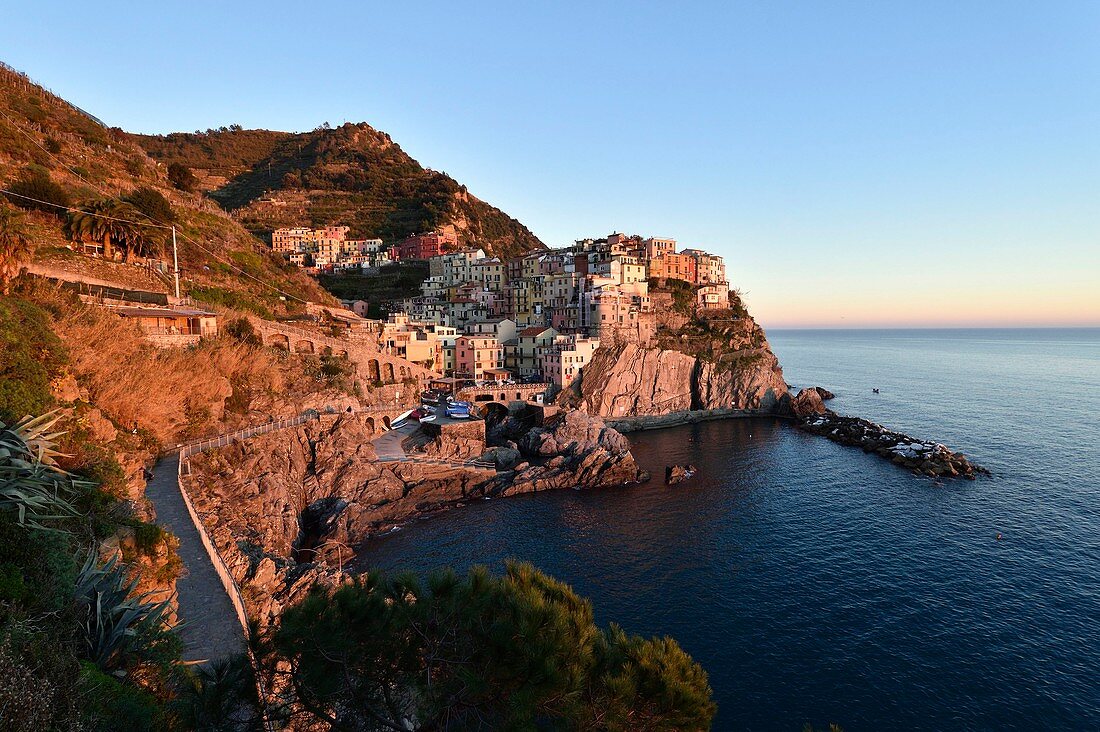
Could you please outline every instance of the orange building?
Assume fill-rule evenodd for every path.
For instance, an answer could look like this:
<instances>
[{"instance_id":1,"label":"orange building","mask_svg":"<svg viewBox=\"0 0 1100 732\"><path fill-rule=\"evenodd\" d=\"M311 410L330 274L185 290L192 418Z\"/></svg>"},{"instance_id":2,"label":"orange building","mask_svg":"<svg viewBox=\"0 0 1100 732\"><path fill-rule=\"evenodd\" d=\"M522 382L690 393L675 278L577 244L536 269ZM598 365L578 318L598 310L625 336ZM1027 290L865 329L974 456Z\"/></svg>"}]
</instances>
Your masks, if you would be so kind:
<instances>
[{"instance_id":1,"label":"orange building","mask_svg":"<svg viewBox=\"0 0 1100 732\"><path fill-rule=\"evenodd\" d=\"M693 284L697 283L697 259L690 255L671 253L667 253L650 260L649 266L649 277L654 278L671 278L685 281Z\"/></svg>"}]
</instances>

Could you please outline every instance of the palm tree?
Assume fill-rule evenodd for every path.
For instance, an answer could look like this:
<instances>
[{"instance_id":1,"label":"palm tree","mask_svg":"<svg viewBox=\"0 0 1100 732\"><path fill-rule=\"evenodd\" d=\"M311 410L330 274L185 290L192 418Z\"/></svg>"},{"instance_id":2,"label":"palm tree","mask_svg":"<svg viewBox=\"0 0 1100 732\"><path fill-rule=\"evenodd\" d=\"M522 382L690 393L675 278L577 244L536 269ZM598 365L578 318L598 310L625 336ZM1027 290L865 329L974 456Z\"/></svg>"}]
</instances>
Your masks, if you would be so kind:
<instances>
[{"instance_id":1,"label":"palm tree","mask_svg":"<svg viewBox=\"0 0 1100 732\"><path fill-rule=\"evenodd\" d=\"M76 242L83 243L88 240L102 243L104 258L113 259L113 251L109 221L101 216L104 201L89 204L78 211L70 212L65 222L64 231L67 237Z\"/></svg>"},{"instance_id":2,"label":"palm tree","mask_svg":"<svg viewBox=\"0 0 1100 732\"><path fill-rule=\"evenodd\" d=\"M23 263L29 258L31 251L31 240L22 215L13 209L5 205L0 207L0 292L5 295L9 294L10 284L19 274Z\"/></svg>"},{"instance_id":3,"label":"palm tree","mask_svg":"<svg viewBox=\"0 0 1100 732\"><path fill-rule=\"evenodd\" d=\"M102 199L85 206L82 210L71 213L66 223L66 233L72 240L82 242L87 240L103 242L105 258L112 259L116 246L122 249L124 261L129 261L131 256L151 257L159 255L162 246L151 235L150 229L142 220L142 215L136 207L129 203L115 199Z\"/></svg>"}]
</instances>

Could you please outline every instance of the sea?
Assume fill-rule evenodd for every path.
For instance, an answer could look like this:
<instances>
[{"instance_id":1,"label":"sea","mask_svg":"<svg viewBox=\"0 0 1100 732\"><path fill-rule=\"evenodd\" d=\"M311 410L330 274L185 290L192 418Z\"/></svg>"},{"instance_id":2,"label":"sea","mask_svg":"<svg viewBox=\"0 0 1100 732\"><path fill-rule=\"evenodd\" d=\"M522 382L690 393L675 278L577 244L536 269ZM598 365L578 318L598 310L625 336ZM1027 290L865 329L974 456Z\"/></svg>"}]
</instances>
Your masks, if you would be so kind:
<instances>
[{"instance_id":1,"label":"sea","mask_svg":"<svg viewBox=\"0 0 1100 732\"><path fill-rule=\"evenodd\" d=\"M481 502L438 515L364 545L360 561L373 567L425 571L482 564L498 571L508 557L529 561L591 599L599 623L615 622L642 636L672 636L707 670L718 707L716 730L801 730L805 724L856 730L1100 730L1100 329L774 330L767 335L792 386L822 385L835 393L832 410L867 418L916 437L941 441L992 471L992 476L974 481L919 478L876 456L799 431L781 421L761 418L718 421L629 435L637 459L657 477L647 484L617 489L549 492ZM675 463L697 464L698 476L674 488L663 485L664 466Z\"/></svg>"}]
</instances>

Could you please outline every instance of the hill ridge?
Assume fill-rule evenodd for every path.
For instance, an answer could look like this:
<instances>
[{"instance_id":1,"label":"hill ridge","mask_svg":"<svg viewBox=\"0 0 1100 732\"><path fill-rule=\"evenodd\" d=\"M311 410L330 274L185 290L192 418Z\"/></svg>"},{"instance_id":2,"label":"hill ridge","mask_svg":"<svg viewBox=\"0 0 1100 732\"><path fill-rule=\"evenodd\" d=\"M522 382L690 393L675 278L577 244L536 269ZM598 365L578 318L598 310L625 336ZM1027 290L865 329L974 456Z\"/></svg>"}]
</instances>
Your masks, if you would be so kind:
<instances>
[{"instance_id":1,"label":"hill ridge","mask_svg":"<svg viewBox=\"0 0 1100 732\"><path fill-rule=\"evenodd\" d=\"M299 133L240 128L236 125L203 132L129 136L161 163L185 165L198 175L201 189L256 235L264 235L275 227L299 225L349 225L354 236L397 241L413 234L453 226L462 245L482 247L492 255L507 257L546 247L524 224L473 195L453 177L422 165L402 149L389 134L361 121Z\"/></svg>"}]
</instances>

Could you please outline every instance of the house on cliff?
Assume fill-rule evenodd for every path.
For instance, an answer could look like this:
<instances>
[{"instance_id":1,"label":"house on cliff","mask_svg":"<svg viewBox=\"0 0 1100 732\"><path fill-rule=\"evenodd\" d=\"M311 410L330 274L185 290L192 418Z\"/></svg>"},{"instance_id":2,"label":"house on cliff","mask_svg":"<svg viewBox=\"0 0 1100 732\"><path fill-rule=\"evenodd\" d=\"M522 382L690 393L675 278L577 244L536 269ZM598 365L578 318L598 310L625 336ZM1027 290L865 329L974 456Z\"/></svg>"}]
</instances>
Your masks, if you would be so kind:
<instances>
[{"instance_id":1,"label":"house on cliff","mask_svg":"<svg viewBox=\"0 0 1100 732\"><path fill-rule=\"evenodd\" d=\"M147 340L159 347L175 347L191 345L206 337L214 337L218 334L217 317L215 313L196 309L179 307L167 308L136 306L124 306L113 309L120 317L137 323Z\"/></svg>"}]
</instances>

